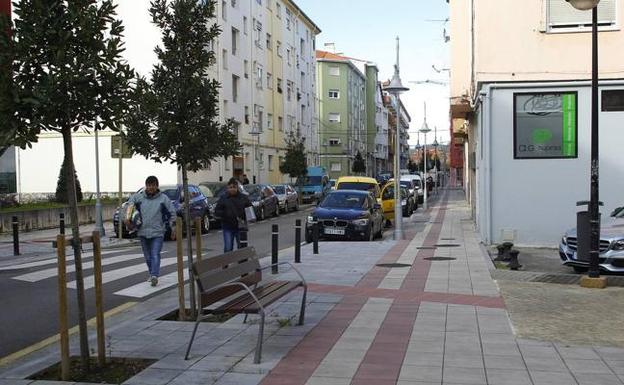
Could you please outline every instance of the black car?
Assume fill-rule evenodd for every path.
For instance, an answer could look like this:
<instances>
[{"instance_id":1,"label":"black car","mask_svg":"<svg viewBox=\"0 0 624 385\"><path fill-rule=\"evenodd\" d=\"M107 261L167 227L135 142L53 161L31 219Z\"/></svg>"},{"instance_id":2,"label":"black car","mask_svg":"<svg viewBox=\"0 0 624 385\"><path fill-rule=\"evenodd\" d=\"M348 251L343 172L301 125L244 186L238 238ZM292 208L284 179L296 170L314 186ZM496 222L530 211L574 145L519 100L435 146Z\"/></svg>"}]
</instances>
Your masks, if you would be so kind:
<instances>
[{"instance_id":1,"label":"black car","mask_svg":"<svg viewBox=\"0 0 624 385\"><path fill-rule=\"evenodd\" d=\"M273 190L269 185L261 184L248 184L243 186L244 189L253 205L257 220L264 220L268 215L279 216L279 199Z\"/></svg>"},{"instance_id":2,"label":"black car","mask_svg":"<svg viewBox=\"0 0 624 385\"><path fill-rule=\"evenodd\" d=\"M311 243L312 239L313 224L318 224L319 238L332 239L366 240L371 241L377 237L381 237L384 229L384 218L381 206L369 192L357 190L336 190L330 192L308 217L306 223L306 241Z\"/></svg>"},{"instance_id":3,"label":"black car","mask_svg":"<svg viewBox=\"0 0 624 385\"><path fill-rule=\"evenodd\" d=\"M191 199L190 204L191 218L201 218L202 222L202 232L205 233L209 231L210 227L210 213L207 199L197 185L188 185ZM183 218L183 205L184 199L182 191L182 184L176 185L164 185L159 187L160 192L170 198L173 206L176 211L178 217ZM117 238L119 235L119 215L120 207L115 210L113 217L114 230ZM124 224L122 231L123 231L122 237L130 237L136 235L135 231L129 231ZM165 235L166 240L170 239L170 232L169 229ZM127 201L122 204L121 208L125 209L127 205ZM142 188L137 191L138 193L144 189Z\"/></svg>"}]
</instances>

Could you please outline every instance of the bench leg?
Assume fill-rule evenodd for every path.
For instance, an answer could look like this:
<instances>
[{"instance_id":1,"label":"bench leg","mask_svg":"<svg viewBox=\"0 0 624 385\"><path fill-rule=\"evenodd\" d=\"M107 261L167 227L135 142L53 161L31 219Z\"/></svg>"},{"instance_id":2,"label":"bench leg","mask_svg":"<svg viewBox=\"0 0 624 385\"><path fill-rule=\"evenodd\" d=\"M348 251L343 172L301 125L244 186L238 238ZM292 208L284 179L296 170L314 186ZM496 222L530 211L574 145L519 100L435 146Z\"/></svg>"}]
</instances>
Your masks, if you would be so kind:
<instances>
[{"instance_id":1,"label":"bench leg","mask_svg":"<svg viewBox=\"0 0 624 385\"><path fill-rule=\"evenodd\" d=\"M249 314L247 313L246 312L243 322L245 324L247 320Z\"/></svg>"},{"instance_id":2,"label":"bench leg","mask_svg":"<svg viewBox=\"0 0 624 385\"><path fill-rule=\"evenodd\" d=\"M298 325L300 325L300 326L304 324L305 311L306 301L307 289L307 285L306 285L302 288L304 288L304 292L303 294L300 312L299 322Z\"/></svg>"},{"instance_id":3,"label":"bench leg","mask_svg":"<svg viewBox=\"0 0 624 385\"><path fill-rule=\"evenodd\" d=\"M257 345L255 351L254 364L259 364L261 361L262 346L263 340L264 326L265 320L265 316L264 312L260 312L260 322L258 338Z\"/></svg>"},{"instance_id":4,"label":"bench leg","mask_svg":"<svg viewBox=\"0 0 624 385\"><path fill-rule=\"evenodd\" d=\"M198 326L202 318L202 313L201 309L200 309L195 323L191 338L189 342L185 356L185 360L188 360L192 344L194 340Z\"/></svg>"}]
</instances>

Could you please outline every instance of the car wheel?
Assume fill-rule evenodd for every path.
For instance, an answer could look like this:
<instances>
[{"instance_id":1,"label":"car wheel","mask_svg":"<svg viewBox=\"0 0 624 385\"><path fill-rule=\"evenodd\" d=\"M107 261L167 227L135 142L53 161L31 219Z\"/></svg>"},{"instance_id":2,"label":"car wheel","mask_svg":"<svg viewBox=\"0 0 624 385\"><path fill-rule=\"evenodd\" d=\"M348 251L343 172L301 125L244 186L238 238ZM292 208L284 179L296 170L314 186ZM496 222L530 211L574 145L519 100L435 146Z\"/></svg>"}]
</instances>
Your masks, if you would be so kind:
<instances>
[{"instance_id":1,"label":"car wheel","mask_svg":"<svg viewBox=\"0 0 624 385\"><path fill-rule=\"evenodd\" d=\"M367 232L366 231L365 240L369 242L370 242L374 240L374 235L375 235L374 231L374 227L372 223L371 224Z\"/></svg>"},{"instance_id":2,"label":"car wheel","mask_svg":"<svg viewBox=\"0 0 624 385\"><path fill-rule=\"evenodd\" d=\"M208 215L206 214L204 214L202 218L201 228L201 232L204 233L204 234L209 232L210 230L210 220Z\"/></svg>"},{"instance_id":3,"label":"car wheel","mask_svg":"<svg viewBox=\"0 0 624 385\"><path fill-rule=\"evenodd\" d=\"M577 266L573 266L573 268L574 272L580 274L584 273L588 271L588 269L587 267Z\"/></svg>"}]
</instances>

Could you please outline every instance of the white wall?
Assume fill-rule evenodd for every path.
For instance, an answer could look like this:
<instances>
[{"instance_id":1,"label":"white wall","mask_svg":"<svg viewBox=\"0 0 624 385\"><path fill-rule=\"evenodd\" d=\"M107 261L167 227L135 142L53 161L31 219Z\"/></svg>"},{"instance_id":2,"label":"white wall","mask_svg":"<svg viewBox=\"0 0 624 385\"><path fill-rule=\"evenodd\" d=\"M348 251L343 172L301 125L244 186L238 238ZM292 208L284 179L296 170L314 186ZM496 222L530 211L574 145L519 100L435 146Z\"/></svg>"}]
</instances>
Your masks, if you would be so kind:
<instances>
[{"instance_id":1,"label":"white wall","mask_svg":"<svg viewBox=\"0 0 624 385\"><path fill-rule=\"evenodd\" d=\"M575 226L577 206L575 202L589 199L590 163L590 103L591 93L588 85L573 85L568 82L542 87L527 88L522 85L507 85L503 88L490 88L478 112L483 123L483 136L479 141L477 149L479 214L478 226L484 240L488 243L499 243L502 229L517 230L516 243L520 245L553 246L557 244L562 233L567 229ZM578 159L513 159L513 92L550 92L555 91L578 91ZM605 205L601 209L604 219L616 207L624 205L624 177L624 163L621 156L624 139L624 112L600 112L600 199ZM624 84L612 84L601 88L624 88ZM484 158L479 157L482 145ZM488 168L491 167L491 182ZM491 106L491 119L488 111Z\"/></svg>"}]
</instances>

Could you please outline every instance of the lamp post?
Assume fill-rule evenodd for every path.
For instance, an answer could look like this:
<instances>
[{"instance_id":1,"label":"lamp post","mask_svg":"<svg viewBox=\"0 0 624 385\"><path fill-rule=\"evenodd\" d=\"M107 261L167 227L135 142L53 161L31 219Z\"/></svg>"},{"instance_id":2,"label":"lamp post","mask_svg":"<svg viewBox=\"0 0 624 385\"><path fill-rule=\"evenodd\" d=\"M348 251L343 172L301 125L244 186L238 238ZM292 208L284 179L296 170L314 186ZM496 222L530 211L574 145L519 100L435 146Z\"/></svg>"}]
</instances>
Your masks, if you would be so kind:
<instances>
[{"instance_id":1,"label":"lamp post","mask_svg":"<svg viewBox=\"0 0 624 385\"><path fill-rule=\"evenodd\" d=\"M601 0L565 0L578 10L592 10L592 68L591 91L592 96L591 107L591 146L590 157L591 161L590 194L589 212L590 218L590 262L588 274L590 278L600 278L599 265L600 227L599 198L599 163L598 100L598 49L597 6Z\"/></svg>"},{"instance_id":2,"label":"lamp post","mask_svg":"<svg viewBox=\"0 0 624 385\"><path fill-rule=\"evenodd\" d=\"M438 180L438 171L437 167L438 157L438 153L437 149L439 144L437 140L437 128L438 127L434 126L434 143L433 141L432 145L434 148L435 159L434 160L434 175L433 179L434 187L436 195L438 194L438 188L437 184Z\"/></svg>"},{"instance_id":3,"label":"lamp post","mask_svg":"<svg viewBox=\"0 0 624 385\"><path fill-rule=\"evenodd\" d=\"M399 97L401 93L409 90L409 88L403 86L399 75L399 38L397 35L396 40L396 62L394 70L394 74L390 82L385 88L387 92L394 96L396 107L396 124L395 143L394 166L394 212L395 220L394 239L399 240L403 239L402 220L402 213L400 191L400 104L401 106Z\"/></svg>"},{"instance_id":4,"label":"lamp post","mask_svg":"<svg viewBox=\"0 0 624 385\"><path fill-rule=\"evenodd\" d=\"M424 134L424 156L423 171L424 185L423 206L423 210L427 210L428 206L427 205L428 190L427 185L427 133L431 131L427 124L426 117L426 101L424 104L424 119L422 127L419 131Z\"/></svg>"}]
</instances>

